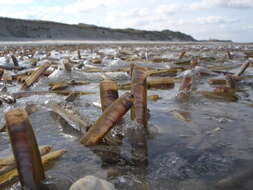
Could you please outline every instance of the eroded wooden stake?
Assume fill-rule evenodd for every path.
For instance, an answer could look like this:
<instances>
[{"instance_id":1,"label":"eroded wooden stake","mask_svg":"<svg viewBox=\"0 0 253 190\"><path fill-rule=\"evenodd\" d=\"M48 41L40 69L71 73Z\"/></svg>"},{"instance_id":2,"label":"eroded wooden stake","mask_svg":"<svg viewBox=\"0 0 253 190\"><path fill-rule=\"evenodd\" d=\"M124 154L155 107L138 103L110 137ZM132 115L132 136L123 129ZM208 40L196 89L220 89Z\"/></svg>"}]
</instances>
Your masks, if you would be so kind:
<instances>
[{"instance_id":1,"label":"eroded wooden stake","mask_svg":"<svg viewBox=\"0 0 253 190\"><path fill-rule=\"evenodd\" d=\"M1 80L4 73L4 70L0 68L0 80Z\"/></svg>"},{"instance_id":2,"label":"eroded wooden stake","mask_svg":"<svg viewBox=\"0 0 253 190\"><path fill-rule=\"evenodd\" d=\"M80 140L81 143L86 145L88 146L97 144L109 131L120 119L131 107L133 103L133 97L130 93L126 93L120 97L112 104L108 107L107 108L96 122L89 130L85 136Z\"/></svg>"},{"instance_id":3,"label":"eroded wooden stake","mask_svg":"<svg viewBox=\"0 0 253 190\"><path fill-rule=\"evenodd\" d=\"M14 66L17 66L18 68L19 64L17 58L13 55L11 55L11 56Z\"/></svg>"},{"instance_id":4,"label":"eroded wooden stake","mask_svg":"<svg viewBox=\"0 0 253 190\"><path fill-rule=\"evenodd\" d=\"M241 76L246 70L250 64L250 62L247 62L245 63L241 66L240 71L234 76Z\"/></svg>"},{"instance_id":5,"label":"eroded wooden stake","mask_svg":"<svg viewBox=\"0 0 253 190\"><path fill-rule=\"evenodd\" d=\"M106 108L112 104L119 96L118 95L118 87L116 82L108 78L107 78L101 82L100 85L100 98L102 109L103 113L104 112Z\"/></svg>"},{"instance_id":6,"label":"eroded wooden stake","mask_svg":"<svg viewBox=\"0 0 253 190\"><path fill-rule=\"evenodd\" d=\"M147 68L135 65L133 67L132 76L131 93L133 94L134 98L134 103L131 112L131 119L137 121L137 123L141 124L145 127L147 127L147 82L146 77L147 79Z\"/></svg>"},{"instance_id":7,"label":"eroded wooden stake","mask_svg":"<svg viewBox=\"0 0 253 190\"><path fill-rule=\"evenodd\" d=\"M19 177L22 187L30 189L38 189L45 177L43 166L35 136L33 132L32 127L28 119L28 116L25 110L19 108L8 111L5 115L5 118L8 129L9 134L13 152L14 154L18 169Z\"/></svg>"}]
</instances>

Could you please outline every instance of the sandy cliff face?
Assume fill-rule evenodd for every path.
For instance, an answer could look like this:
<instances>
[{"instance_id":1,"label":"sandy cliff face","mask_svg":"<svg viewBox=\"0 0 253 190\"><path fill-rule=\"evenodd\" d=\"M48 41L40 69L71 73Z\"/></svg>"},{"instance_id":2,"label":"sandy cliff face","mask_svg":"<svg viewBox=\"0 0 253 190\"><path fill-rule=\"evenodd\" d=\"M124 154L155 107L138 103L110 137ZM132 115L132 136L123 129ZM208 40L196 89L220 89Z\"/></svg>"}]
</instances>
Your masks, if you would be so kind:
<instances>
[{"instance_id":1,"label":"sandy cliff face","mask_svg":"<svg viewBox=\"0 0 253 190\"><path fill-rule=\"evenodd\" d=\"M33 40L31 39L45 40L52 39L65 40L69 39L70 40L134 40L161 41L194 41L196 40L189 35L184 34L180 32L174 32L169 30L159 31L149 31L129 29L113 29L83 24L75 25L71 25L59 23L43 21L36 21L16 19L4 18L0 18L0 40Z\"/></svg>"}]
</instances>

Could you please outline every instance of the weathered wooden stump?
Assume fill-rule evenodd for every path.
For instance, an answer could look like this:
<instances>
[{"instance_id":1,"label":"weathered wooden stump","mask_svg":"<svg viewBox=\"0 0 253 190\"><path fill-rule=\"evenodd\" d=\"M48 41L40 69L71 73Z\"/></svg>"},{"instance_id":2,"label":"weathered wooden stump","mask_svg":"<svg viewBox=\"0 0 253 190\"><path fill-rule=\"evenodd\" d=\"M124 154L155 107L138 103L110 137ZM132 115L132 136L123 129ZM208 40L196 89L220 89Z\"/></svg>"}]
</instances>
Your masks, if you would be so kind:
<instances>
[{"instance_id":1,"label":"weathered wooden stump","mask_svg":"<svg viewBox=\"0 0 253 190\"><path fill-rule=\"evenodd\" d=\"M45 178L44 170L40 154L34 133L31 125L28 119L28 115L24 109L15 109L8 111L5 115L6 122L14 155L18 170L20 182L23 188L34 189L32 190L40 189L41 183Z\"/></svg>"}]
</instances>

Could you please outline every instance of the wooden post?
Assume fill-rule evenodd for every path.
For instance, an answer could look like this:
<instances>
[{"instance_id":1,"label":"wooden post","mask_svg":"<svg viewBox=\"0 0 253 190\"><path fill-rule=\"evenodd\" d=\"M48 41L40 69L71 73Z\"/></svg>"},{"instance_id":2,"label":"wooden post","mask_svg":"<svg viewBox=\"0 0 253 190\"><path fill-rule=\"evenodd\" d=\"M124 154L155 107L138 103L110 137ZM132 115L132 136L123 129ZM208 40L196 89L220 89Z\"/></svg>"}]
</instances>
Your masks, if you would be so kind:
<instances>
[{"instance_id":1,"label":"wooden post","mask_svg":"<svg viewBox=\"0 0 253 190\"><path fill-rule=\"evenodd\" d=\"M45 179L44 169L42 163L41 157L33 130L31 125L28 119L28 115L24 109L18 109L14 109L9 111L5 114L5 118L8 129L9 134L13 152L16 160L18 170L20 182L23 188L34 189L32 190L40 189L41 181Z\"/></svg>"},{"instance_id":2,"label":"wooden post","mask_svg":"<svg viewBox=\"0 0 253 190\"><path fill-rule=\"evenodd\" d=\"M11 56L14 66L17 66L18 68L19 64L17 58L13 55L11 55Z\"/></svg>"},{"instance_id":3,"label":"wooden post","mask_svg":"<svg viewBox=\"0 0 253 190\"><path fill-rule=\"evenodd\" d=\"M1 80L4 73L4 70L0 68L0 80Z\"/></svg>"},{"instance_id":4,"label":"wooden post","mask_svg":"<svg viewBox=\"0 0 253 190\"><path fill-rule=\"evenodd\" d=\"M96 122L89 130L85 136L80 140L81 143L86 145L88 146L97 144L109 131L120 119L131 107L133 103L133 97L130 93L126 93L120 97L112 104L108 107L107 108Z\"/></svg>"},{"instance_id":5,"label":"wooden post","mask_svg":"<svg viewBox=\"0 0 253 190\"><path fill-rule=\"evenodd\" d=\"M101 82L100 85L100 98L102 109L103 113L104 112L106 108L112 104L119 96L118 95L118 87L116 82L108 78L107 78Z\"/></svg>"},{"instance_id":6,"label":"wooden post","mask_svg":"<svg viewBox=\"0 0 253 190\"><path fill-rule=\"evenodd\" d=\"M132 76L131 93L133 94L134 98L134 103L131 112L131 119L137 121L137 123L141 124L145 127L147 127L147 82L146 77L147 79L147 68L135 65L133 67Z\"/></svg>"},{"instance_id":7,"label":"wooden post","mask_svg":"<svg viewBox=\"0 0 253 190\"><path fill-rule=\"evenodd\" d=\"M241 76L246 70L250 64L249 60L248 62L245 63L241 66L240 71L235 75L237 76Z\"/></svg>"}]
</instances>

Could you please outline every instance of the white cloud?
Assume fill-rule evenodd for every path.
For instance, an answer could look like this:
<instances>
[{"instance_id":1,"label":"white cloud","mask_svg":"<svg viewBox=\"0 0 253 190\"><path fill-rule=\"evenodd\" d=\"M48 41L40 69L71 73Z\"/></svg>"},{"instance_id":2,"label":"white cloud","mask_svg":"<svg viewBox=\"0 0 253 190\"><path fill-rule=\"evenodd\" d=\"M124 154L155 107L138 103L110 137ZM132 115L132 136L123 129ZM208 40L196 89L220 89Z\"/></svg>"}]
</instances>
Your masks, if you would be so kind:
<instances>
[{"instance_id":1,"label":"white cloud","mask_svg":"<svg viewBox=\"0 0 253 190\"><path fill-rule=\"evenodd\" d=\"M115 0L91 0L93 1L85 0L77 0L77 1L64 7L67 11L79 11L77 12L87 11L91 9L93 9L101 7L106 7L112 5L117 2L119 1Z\"/></svg>"},{"instance_id":2,"label":"white cloud","mask_svg":"<svg viewBox=\"0 0 253 190\"><path fill-rule=\"evenodd\" d=\"M161 5L157 7L156 12L159 14L167 14L165 15L169 14L173 14L177 12L178 12L179 9L183 9L184 7L183 5L175 4L167 4L165 5Z\"/></svg>"},{"instance_id":3,"label":"white cloud","mask_svg":"<svg viewBox=\"0 0 253 190\"><path fill-rule=\"evenodd\" d=\"M214 7L231 8L253 8L253 0L202 0L199 2L191 3L190 8L195 9L206 9Z\"/></svg>"},{"instance_id":4,"label":"white cloud","mask_svg":"<svg viewBox=\"0 0 253 190\"><path fill-rule=\"evenodd\" d=\"M24 4L28 4L33 2L33 0L0 0L0 5L9 5Z\"/></svg>"}]
</instances>

